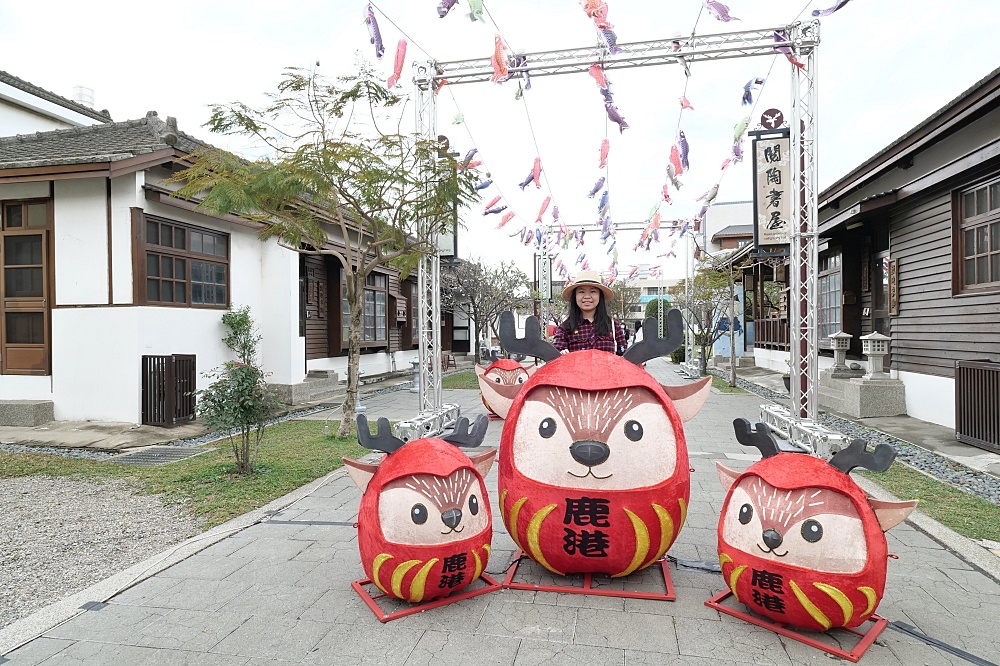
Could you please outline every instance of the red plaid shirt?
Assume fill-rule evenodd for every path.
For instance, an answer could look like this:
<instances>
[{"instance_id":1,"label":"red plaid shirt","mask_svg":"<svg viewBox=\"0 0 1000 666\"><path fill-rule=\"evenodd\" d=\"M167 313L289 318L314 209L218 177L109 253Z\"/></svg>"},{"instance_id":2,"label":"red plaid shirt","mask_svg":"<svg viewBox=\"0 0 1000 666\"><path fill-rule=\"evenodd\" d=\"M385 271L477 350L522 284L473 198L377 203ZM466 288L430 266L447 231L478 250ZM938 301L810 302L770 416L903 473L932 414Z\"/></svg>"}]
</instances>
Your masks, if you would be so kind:
<instances>
[{"instance_id":1,"label":"red plaid shirt","mask_svg":"<svg viewBox=\"0 0 1000 666\"><path fill-rule=\"evenodd\" d=\"M617 320L612 320L614 329L614 339L610 333L606 336L596 336L594 329L594 324L587 320L582 320L579 324L578 329L572 333L568 333L560 326L555 329L554 347L558 350L578 351L592 349L623 355L625 350L625 334L622 326Z\"/></svg>"}]
</instances>

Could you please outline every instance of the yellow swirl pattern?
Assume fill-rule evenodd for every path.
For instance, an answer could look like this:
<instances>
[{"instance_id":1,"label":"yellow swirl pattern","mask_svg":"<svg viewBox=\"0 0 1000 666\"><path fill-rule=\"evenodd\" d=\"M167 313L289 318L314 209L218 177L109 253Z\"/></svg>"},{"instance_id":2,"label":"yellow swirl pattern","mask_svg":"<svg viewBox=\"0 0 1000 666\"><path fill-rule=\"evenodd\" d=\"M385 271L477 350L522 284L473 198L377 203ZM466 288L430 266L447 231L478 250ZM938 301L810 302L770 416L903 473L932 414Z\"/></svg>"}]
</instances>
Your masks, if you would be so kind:
<instances>
[{"instance_id":1,"label":"yellow swirl pattern","mask_svg":"<svg viewBox=\"0 0 1000 666\"><path fill-rule=\"evenodd\" d=\"M550 504L539 510L532 518L529 523L527 530L527 542L529 555L536 561L547 569L558 575L566 575L563 573L553 568L547 561L541 551L539 544L539 535L542 523L547 516L556 508L557 504ZM528 498L524 498L519 503L524 501Z\"/></svg>"},{"instance_id":2,"label":"yellow swirl pattern","mask_svg":"<svg viewBox=\"0 0 1000 666\"><path fill-rule=\"evenodd\" d=\"M843 613L844 619L842 626L846 626L853 616L854 608L852 603L838 588L824 583L814 582L813 586L830 596L840 607Z\"/></svg>"},{"instance_id":3,"label":"yellow swirl pattern","mask_svg":"<svg viewBox=\"0 0 1000 666\"><path fill-rule=\"evenodd\" d=\"M734 598L737 602L741 602L737 591L737 585L739 577L746 569L748 565L741 565L734 568L730 574L729 581L729 586L733 593Z\"/></svg>"},{"instance_id":4,"label":"yellow swirl pattern","mask_svg":"<svg viewBox=\"0 0 1000 666\"><path fill-rule=\"evenodd\" d=\"M391 577L391 588L395 597L399 598L403 598L401 588L403 578L408 571L416 565L420 563L420 560L409 560L397 566Z\"/></svg>"},{"instance_id":5,"label":"yellow swirl pattern","mask_svg":"<svg viewBox=\"0 0 1000 666\"><path fill-rule=\"evenodd\" d=\"M686 516L688 507L684 499L680 497L678 500L680 508L680 519L678 528L678 532L683 526L686 520Z\"/></svg>"},{"instance_id":6,"label":"yellow swirl pattern","mask_svg":"<svg viewBox=\"0 0 1000 666\"><path fill-rule=\"evenodd\" d=\"M720 564L720 568L723 567L727 563L734 563L731 557L724 553L720 553L719 556Z\"/></svg>"},{"instance_id":7,"label":"yellow swirl pattern","mask_svg":"<svg viewBox=\"0 0 1000 666\"><path fill-rule=\"evenodd\" d=\"M485 552L485 559L488 560L491 554L491 545L487 544L486 543L483 547L483 548Z\"/></svg>"},{"instance_id":8,"label":"yellow swirl pattern","mask_svg":"<svg viewBox=\"0 0 1000 666\"><path fill-rule=\"evenodd\" d=\"M867 599L868 603L867 607L861 615L866 616L873 612L874 609L877 602L877 596L875 591L873 588L866 586L857 587L857 589L864 594Z\"/></svg>"},{"instance_id":9,"label":"yellow swirl pattern","mask_svg":"<svg viewBox=\"0 0 1000 666\"><path fill-rule=\"evenodd\" d=\"M510 535L518 548L524 551L524 548L519 539L518 534L518 522L520 510L527 501L528 497L523 497L515 502L510 512L508 523L510 527Z\"/></svg>"},{"instance_id":10,"label":"yellow swirl pattern","mask_svg":"<svg viewBox=\"0 0 1000 666\"><path fill-rule=\"evenodd\" d=\"M372 569L372 581L384 594L388 594L388 590L380 583L379 574L380 567L388 560L393 558L390 554L381 553L374 559Z\"/></svg>"},{"instance_id":11,"label":"yellow swirl pattern","mask_svg":"<svg viewBox=\"0 0 1000 666\"><path fill-rule=\"evenodd\" d=\"M660 534L660 540L658 549L647 565L659 560L664 556L673 541L674 535L674 527L672 519L667 510L663 507L654 503L652 507L657 515L659 520Z\"/></svg>"},{"instance_id":12,"label":"yellow swirl pattern","mask_svg":"<svg viewBox=\"0 0 1000 666\"><path fill-rule=\"evenodd\" d=\"M807 596L794 581L790 581L790 587L798 600L802 606L815 621L822 626L824 631L829 630L833 624L827 617Z\"/></svg>"},{"instance_id":13,"label":"yellow swirl pattern","mask_svg":"<svg viewBox=\"0 0 1000 666\"><path fill-rule=\"evenodd\" d=\"M474 548L472 552L475 562L475 568L473 577L472 581L478 579L482 572L482 562L478 554Z\"/></svg>"},{"instance_id":14,"label":"yellow swirl pattern","mask_svg":"<svg viewBox=\"0 0 1000 666\"><path fill-rule=\"evenodd\" d=\"M426 580L430 570L439 560L438 558L431 558L420 570L411 582L409 600L412 603L417 603L421 601L424 596Z\"/></svg>"},{"instance_id":15,"label":"yellow swirl pattern","mask_svg":"<svg viewBox=\"0 0 1000 666\"><path fill-rule=\"evenodd\" d=\"M628 567L623 571L611 577L621 577L626 576L634 572L645 559L649 550L650 543L648 531L642 520L635 514L628 509L624 509L631 522L635 534L636 546L636 550L632 559Z\"/></svg>"}]
</instances>

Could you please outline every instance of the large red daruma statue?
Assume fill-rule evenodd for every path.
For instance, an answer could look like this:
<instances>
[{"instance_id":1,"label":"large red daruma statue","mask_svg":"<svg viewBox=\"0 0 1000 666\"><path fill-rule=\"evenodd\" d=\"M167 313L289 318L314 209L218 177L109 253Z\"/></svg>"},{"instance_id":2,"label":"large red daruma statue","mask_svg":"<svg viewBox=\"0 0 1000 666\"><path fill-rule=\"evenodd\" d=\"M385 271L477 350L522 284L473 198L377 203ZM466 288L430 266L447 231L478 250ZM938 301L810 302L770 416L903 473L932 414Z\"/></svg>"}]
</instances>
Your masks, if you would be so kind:
<instances>
[{"instance_id":1,"label":"large red daruma statue","mask_svg":"<svg viewBox=\"0 0 1000 666\"><path fill-rule=\"evenodd\" d=\"M783 624L816 631L856 627L871 617L883 596L887 572L888 547L883 532L905 520L918 501L888 502L872 499L850 478L849 471L860 466L875 471L886 471L897 453L885 443L868 452L864 441L857 439L827 461L804 454L780 452L764 424L757 423L755 430L746 419L736 419L733 424L740 444L758 447L764 457L741 474L716 463L721 482L728 490L718 525L718 551L724 579L736 598L756 613Z\"/></svg>"},{"instance_id":2,"label":"large red daruma statue","mask_svg":"<svg viewBox=\"0 0 1000 666\"><path fill-rule=\"evenodd\" d=\"M477 364L475 369L481 392L481 399L488 410L495 415L502 419L506 419L514 398L538 367L532 366L525 368L520 362L510 359L498 359L494 353L491 365L484 367Z\"/></svg>"},{"instance_id":3,"label":"large red daruma statue","mask_svg":"<svg viewBox=\"0 0 1000 666\"><path fill-rule=\"evenodd\" d=\"M630 348L624 357L592 349L562 355L540 337L537 319L527 318L525 339L516 338L512 313L501 316L500 336L506 349L547 360L515 397L502 432L499 468L500 509L510 535L527 556L556 574L595 573L622 577L662 559L684 524L690 491L689 464L682 423L698 413L709 393L710 378L686 386L662 387L640 366L644 361L674 351L683 338L680 312L673 310L668 315L668 337L660 339L654 319L644 321L644 340Z\"/></svg>"},{"instance_id":4,"label":"large red daruma statue","mask_svg":"<svg viewBox=\"0 0 1000 666\"><path fill-rule=\"evenodd\" d=\"M368 579L387 595L414 603L436 599L461 590L480 577L489 559L492 536L491 513L483 479L492 465L496 452L492 450L470 457L456 446L479 446L487 430L487 417L479 416L470 434L466 417L459 419L453 434L443 438L425 438L406 442L393 436L387 418L378 419L378 435L370 436L366 416L358 415L358 440L364 447L387 453L378 464L372 465L344 458L349 473L363 493L358 515L358 544L363 568Z\"/></svg>"}]
</instances>

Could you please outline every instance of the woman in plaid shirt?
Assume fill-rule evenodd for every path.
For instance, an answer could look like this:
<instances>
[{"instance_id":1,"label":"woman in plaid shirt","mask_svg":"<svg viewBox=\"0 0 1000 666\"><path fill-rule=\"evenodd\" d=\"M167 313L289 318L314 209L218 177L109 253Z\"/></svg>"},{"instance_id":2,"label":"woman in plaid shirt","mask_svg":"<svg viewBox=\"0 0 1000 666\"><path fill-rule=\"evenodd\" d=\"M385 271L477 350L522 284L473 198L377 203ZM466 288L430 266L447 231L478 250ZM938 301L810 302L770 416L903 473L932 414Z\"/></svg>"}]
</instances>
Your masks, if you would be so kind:
<instances>
[{"instance_id":1,"label":"woman in plaid shirt","mask_svg":"<svg viewBox=\"0 0 1000 666\"><path fill-rule=\"evenodd\" d=\"M555 331L554 346L563 353L592 349L623 355L626 347L626 339L623 326L608 315L606 301L613 297L612 291L601 282L598 273L591 271L581 271L577 279L563 290L563 298L569 302L569 316Z\"/></svg>"}]
</instances>

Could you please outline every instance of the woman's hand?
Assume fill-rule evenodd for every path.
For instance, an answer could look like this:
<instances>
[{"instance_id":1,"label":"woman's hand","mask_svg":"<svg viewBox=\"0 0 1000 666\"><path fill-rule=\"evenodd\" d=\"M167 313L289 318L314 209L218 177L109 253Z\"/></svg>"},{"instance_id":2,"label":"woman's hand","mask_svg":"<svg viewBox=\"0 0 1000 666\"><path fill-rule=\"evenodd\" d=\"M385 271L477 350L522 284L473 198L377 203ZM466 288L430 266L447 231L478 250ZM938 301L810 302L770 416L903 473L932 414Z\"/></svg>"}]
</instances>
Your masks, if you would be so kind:
<instances>
[{"instance_id":1,"label":"woman's hand","mask_svg":"<svg viewBox=\"0 0 1000 666\"><path fill-rule=\"evenodd\" d=\"M560 351L561 356L566 354L570 352L569 351L568 349L564 349Z\"/></svg>"}]
</instances>

